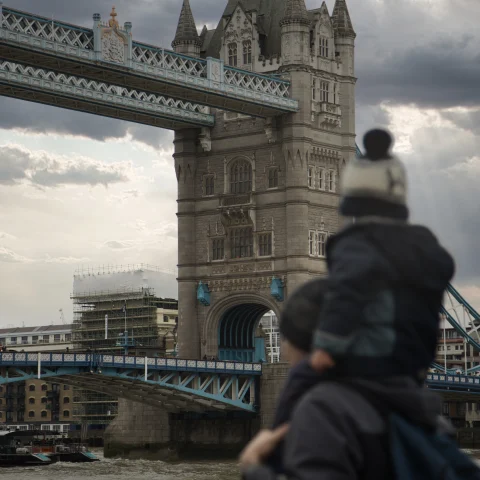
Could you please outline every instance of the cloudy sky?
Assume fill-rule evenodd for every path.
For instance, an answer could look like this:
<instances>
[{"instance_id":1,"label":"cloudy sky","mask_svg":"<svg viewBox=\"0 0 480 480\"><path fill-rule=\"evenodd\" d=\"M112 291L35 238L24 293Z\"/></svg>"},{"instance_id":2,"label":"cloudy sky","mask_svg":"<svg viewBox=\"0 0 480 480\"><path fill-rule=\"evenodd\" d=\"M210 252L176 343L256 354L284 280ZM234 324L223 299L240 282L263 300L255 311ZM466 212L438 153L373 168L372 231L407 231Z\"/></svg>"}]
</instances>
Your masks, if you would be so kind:
<instances>
[{"instance_id":1,"label":"cloudy sky","mask_svg":"<svg viewBox=\"0 0 480 480\"><path fill-rule=\"evenodd\" d=\"M0 107L0 326L58 322L60 309L64 310L67 321L71 319L71 293L74 270L83 265L148 263L173 272L176 262L176 182L173 167L172 133L1 97ZM474 0L349 0L349 8L357 33L356 73L359 78L357 93L357 132L360 136L372 125L388 126L397 136L396 150L407 164L411 181L410 198L414 219L429 225L452 251L457 261L455 284L476 308L480 308L480 259L477 255L477 240L480 236L480 91L478 85L480 74L479 33L480 1ZM173 36L182 0L115 0L120 22L133 21L134 39L168 47ZM100 12L105 19L111 10L112 0L4 0L6 5L90 27L93 13ZM190 0L197 24L211 26L218 22L224 6L222 0ZM306 0L309 8L320 7L320 0ZM331 12L335 0L327 0Z\"/></svg>"}]
</instances>

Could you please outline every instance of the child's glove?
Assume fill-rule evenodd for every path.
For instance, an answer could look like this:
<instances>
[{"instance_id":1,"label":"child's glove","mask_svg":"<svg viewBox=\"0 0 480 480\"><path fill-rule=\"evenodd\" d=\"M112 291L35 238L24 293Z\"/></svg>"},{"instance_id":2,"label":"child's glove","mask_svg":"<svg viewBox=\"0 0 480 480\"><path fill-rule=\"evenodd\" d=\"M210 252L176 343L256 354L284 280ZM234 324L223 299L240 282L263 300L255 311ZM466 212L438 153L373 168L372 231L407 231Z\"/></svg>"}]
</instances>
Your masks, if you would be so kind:
<instances>
[{"instance_id":1,"label":"child's glove","mask_svg":"<svg viewBox=\"0 0 480 480\"><path fill-rule=\"evenodd\" d=\"M323 350L315 350L312 354L310 360L311 365L313 369L320 373L321 373L335 366L335 363L333 359L330 354Z\"/></svg>"}]
</instances>

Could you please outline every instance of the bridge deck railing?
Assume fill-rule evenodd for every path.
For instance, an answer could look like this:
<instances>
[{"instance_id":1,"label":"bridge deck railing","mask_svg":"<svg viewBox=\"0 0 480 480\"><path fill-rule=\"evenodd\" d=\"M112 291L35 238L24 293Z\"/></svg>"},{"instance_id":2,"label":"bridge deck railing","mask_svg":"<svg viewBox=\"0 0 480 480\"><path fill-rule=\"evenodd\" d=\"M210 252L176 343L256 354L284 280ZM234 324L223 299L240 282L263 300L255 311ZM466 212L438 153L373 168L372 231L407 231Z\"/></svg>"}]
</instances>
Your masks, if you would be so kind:
<instances>
[{"instance_id":1,"label":"bridge deck railing","mask_svg":"<svg viewBox=\"0 0 480 480\"><path fill-rule=\"evenodd\" d=\"M46 367L60 367L64 366L85 367L91 366L100 367L145 369L145 365L149 370L219 373L228 374L262 375L262 363L245 363L226 361L216 361L173 359L168 358L113 355L104 355L92 353L29 353L7 352L0 354L0 366L23 367L28 366L35 367L39 365Z\"/></svg>"},{"instance_id":2,"label":"bridge deck railing","mask_svg":"<svg viewBox=\"0 0 480 480\"><path fill-rule=\"evenodd\" d=\"M286 108L296 110L298 103L290 99L290 82L272 75L259 74L225 65L217 59L204 59L183 55L167 49L133 41L130 34L131 24L125 24L125 28L119 26L120 31L128 34L129 40L130 62L129 67L136 71L165 78L174 72L195 78L202 84L208 80L224 85L223 93L237 95L241 91L250 92L247 96L253 100L260 100L267 95L270 101ZM109 27L104 23L94 19L94 29L85 28L0 5L0 30L4 30L4 34L0 38L4 41L12 41L38 48L57 54L94 62L102 60L102 48L98 41L95 29ZM195 80L190 78L190 83Z\"/></svg>"}]
</instances>

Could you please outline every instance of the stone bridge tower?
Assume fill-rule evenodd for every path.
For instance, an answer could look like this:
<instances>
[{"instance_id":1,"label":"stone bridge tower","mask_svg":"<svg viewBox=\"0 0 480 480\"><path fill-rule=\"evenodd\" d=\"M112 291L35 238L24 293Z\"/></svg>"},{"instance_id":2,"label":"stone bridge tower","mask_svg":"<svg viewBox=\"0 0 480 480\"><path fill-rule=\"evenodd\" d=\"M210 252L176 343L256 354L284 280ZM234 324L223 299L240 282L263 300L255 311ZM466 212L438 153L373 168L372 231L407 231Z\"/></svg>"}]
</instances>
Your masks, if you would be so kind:
<instances>
[{"instance_id":1,"label":"stone bridge tower","mask_svg":"<svg viewBox=\"0 0 480 480\"><path fill-rule=\"evenodd\" d=\"M339 227L337 186L344 164L355 157L355 95L354 56L355 34L345 0L337 0L331 15L325 3L308 12L303 0L229 0L218 27L198 33L188 0L184 0L176 36L172 44L177 52L196 56L220 58L227 65L264 74L280 74L291 81L291 94L300 104L298 113L271 118L253 118L234 112L214 111L216 122L214 129L186 129L175 132L175 166L178 183L179 285L179 357L201 359L204 355L255 362L264 356L256 327L261 317L270 309L279 314L284 300L295 288L312 277L326 274L325 241Z\"/></svg>"}]
</instances>

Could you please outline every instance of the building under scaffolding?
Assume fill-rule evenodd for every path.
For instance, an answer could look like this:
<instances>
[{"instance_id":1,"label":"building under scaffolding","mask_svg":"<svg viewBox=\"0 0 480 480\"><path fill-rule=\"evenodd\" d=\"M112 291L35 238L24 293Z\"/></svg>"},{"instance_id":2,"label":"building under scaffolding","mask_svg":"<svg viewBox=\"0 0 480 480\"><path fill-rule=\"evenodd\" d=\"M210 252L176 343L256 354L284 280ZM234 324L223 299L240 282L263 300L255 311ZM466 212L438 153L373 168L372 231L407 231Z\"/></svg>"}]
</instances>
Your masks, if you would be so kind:
<instances>
[{"instance_id":1,"label":"building under scaffolding","mask_svg":"<svg viewBox=\"0 0 480 480\"><path fill-rule=\"evenodd\" d=\"M173 356L175 351L178 316L178 301L167 297L175 297L177 286L175 276L148 265L106 267L77 271L74 277L74 287L72 296L74 313L73 330L73 342L76 350L104 353L117 353L142 356ZM117 399L95 392L77 390L75 394L74 419L83 425L95 426L100 429L111 421L117 412Z\"/></svg>"}]
</instances>

